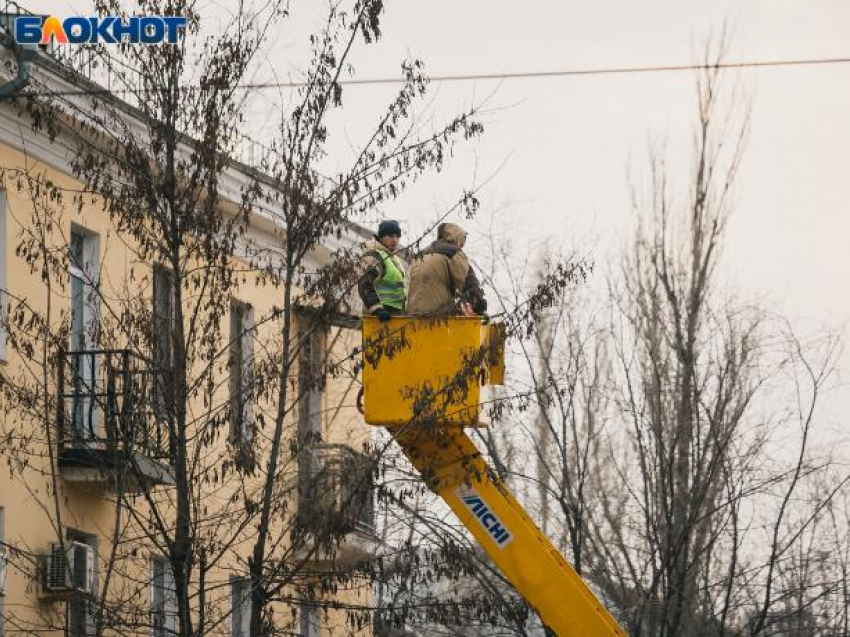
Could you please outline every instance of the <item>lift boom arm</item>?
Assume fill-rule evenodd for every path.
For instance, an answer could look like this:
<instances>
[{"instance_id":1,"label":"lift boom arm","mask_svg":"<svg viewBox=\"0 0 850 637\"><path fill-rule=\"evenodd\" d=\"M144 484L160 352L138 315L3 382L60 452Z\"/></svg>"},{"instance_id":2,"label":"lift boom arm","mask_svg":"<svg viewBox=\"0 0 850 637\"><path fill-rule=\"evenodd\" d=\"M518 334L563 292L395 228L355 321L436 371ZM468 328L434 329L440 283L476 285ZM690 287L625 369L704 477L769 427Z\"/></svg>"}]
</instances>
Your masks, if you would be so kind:
<instances>
[{"instance_id":1,"label":"lift boom arm","mask_svg":"<svg viewBox=\"0 0 850 637\"><path fill-rule=\"evenodd\" d=\"M495 475L464 431L457 428L447 428L435 436L433 431L426 435L411 433L402 429L390 430L412 463L422 474L434 491L440 495L515 588L539 614L544 623L559 636L626 636L622 629L571 566L538 528L501 481Z\"/></svg>"},{"instance_id":2,"label":"lift boom arm","mask_svg":"<svg viewBox=\"0 0 850 637\"><path fill-rule=\"evenodd\" d=\"M625 636L625 632L547 537L541 532L485 460L462 428L479 425L479 380L482 374L473 371L460 390L456 379L475 359L476 353L489 355L486 359L479 358L492 385L502 383L504 334L491 327L483 329L477 319L456 317L432 321L401 316L383 324L368 316L363 321L365 422L386 427L432 490L442 497L514 587L538 613L545 625L561 637L596 637ZM415 387L431 392L431 402L437 409L427 423L416 423Z\"/></svg>"}]
</instances>

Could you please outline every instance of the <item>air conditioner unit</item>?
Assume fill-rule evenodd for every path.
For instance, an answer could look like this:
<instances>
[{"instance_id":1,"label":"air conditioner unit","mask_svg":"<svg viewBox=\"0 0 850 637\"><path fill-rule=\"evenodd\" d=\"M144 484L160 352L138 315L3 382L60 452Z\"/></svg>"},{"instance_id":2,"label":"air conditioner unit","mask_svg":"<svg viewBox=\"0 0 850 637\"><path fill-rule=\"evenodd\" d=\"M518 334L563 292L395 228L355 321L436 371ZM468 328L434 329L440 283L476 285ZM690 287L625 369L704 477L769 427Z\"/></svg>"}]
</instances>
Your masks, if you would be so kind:
<instances>
[{"instance_id":1,"label":"air conditioner unit","mask_svg":"<svg viewBox=\"0 0 850 637\"><path fill-rule=\"evenodd\" d=\"M46 559L44 578L44 588L47 593L74 592L92 593L94 567L94 548L81 542L66 542L64 547L59 543L52 543Z\"/></svg>"}]
</instances>

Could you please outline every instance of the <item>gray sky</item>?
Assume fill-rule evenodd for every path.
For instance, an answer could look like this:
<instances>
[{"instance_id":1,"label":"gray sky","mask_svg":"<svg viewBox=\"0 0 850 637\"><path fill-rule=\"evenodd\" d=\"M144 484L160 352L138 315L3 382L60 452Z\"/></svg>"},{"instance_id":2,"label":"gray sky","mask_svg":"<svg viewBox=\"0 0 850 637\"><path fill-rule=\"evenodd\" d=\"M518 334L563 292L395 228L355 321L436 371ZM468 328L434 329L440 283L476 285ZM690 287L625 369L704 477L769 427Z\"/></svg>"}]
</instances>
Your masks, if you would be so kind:
<instances>
[{"instance_id":1,"label":"gray sky","mask_svg":"<svg viewBox=\"0 0 850 637\"><path fill-rule=\"evenodd\" d=\"M692 123L696 114L693 73L675 73L451 83L438 86L433 110L438 116L485 97L491 108L483 141L458 153L457 161L439 178L424 183L387 213L412 221L413 229L452 202L459 188L495 175L482 193L481 225L488 225L490 211L498 210L500 228L520 245L537 244L551 234L565 243L591 249L599 264L610 263L630 228L629 177L645 168L649 140L665 144L669 163L685 171L690 161ZM683 64L692 63L708 37L718 35L726 23L730 44L727 61L784 60L850 57L850 2L836 0L662 1L584 3L542 0L519 3L486 0L388 2L381 45L361 48L355 58L359 79L397 75L398 61L410 55L423 58L431 75L442 75ZM850 300L846 283L850 269L850 179L850 64L822 66L788 67L729 72L725 81L752 103L752 129L740 179L723 270L737 296L753 299L788 316L806 332L824 324L841 330L849 339ZM390 97L390 87L348 87L344 126L352 140L376 118L376 110ZM302 31L296 28L281 35L274 54L278 69L299 69ZM838 405L850 407L846 389L829 411L836 418ZM518 259L523 262L529 250L518 249Z\"/></svg>"},{"instance_id":2,"label":"gray sky","mask_svg":"<svg viewBox=\"0 0 850 637\"><path fill-rule=\"evenodd\" d=\"M495 175L482 193L482 222L497 208L518 240L539 241L550 233L580 245L597 245L597 257L606 259L608 243L620 244L631 217L628 202L629 168L639 175L650 139L666 144L670 163L688 165L694 111L694 75L682 72L665 74L466 82L438 85L432 110L436 119L476 100L489 99L484 140L463 150L442 176L424 183L387 212L411 221L426 220L453 201L459 188ZM580 3L536 0L526 3L434 0L414 2L387 2L383 41L375 47L361 47L355 58L358 78L397 76L399 60L411 56L422 57L433 75L689 64L707 38L720 32L725 20L730 36L729 61L850 57L850 2L833 0L721 2L606 2ZM763 296L786 311L833 324L850 319L850 297L842 288L850 267L847 173L850 168L850 64L730 72L727 77L752 103L752 131L738 190L738 199L726 259L743 291ZM347 87L344 125L347 137L354 140L369 127L392 92L391 86ZM303 64L304 20L296 20L278 39L271 54L277 69L289 69L294 78ZM345 156L342 143L329 164ZM262 97L253 106L262 109Z\"/></svg>"},{"instance_id":3,"label":"gray sky","mask_svg":"<svg viewBox=\"0 0 850 637\"><path fill-rule=\"evenodd\" d=\"M498 211L499 230L522 246L535 246L548 237L589 250L604 265L625 239L631 219L628 193L629 173L640 174L650 139L666 144L671 165L688 166L695 99L693 74L675 73L452 83L437 85L428 113L435 121L474 101L487 100L486 130L482 142L466 146L438 178L426 180L385 212L417 230L451 203L463 187L492 178L481 194L482 212L473 229L488 225L491 212ZM718 35L725 21L730 35L729 61L809 59L850 56L850 3L845 0L801 0L576 2L537 0L520 3L497 0L388 0L381 44L359 47L354 56L358 78L396 77L402 58L421 57L432 75L441 75L690 64L709 35ZM847 177L850 166L850 64L775 68L729 73L729 78L752 103L752 131L738 189L738 202L723 266L741 296L755 298L808 327L823 324L841 328L849 338L850 300L845 282L850 271L850 212ZM293 3L295 18L281 26L256 72L256 80L297 79L304 66L309 28L318 24L325 2ZM349 146L365 134L394 90L392 86L347 87L345 111L334 118L338 134L325 168L329 173L346 162ZM271 92L251 97L249 132L268 135L278 95ZM24 4L60 15L88 11L88 2L60 0ZM228 10L230 2L208 2L210 15Z\"/></svg>"}]
</instances>

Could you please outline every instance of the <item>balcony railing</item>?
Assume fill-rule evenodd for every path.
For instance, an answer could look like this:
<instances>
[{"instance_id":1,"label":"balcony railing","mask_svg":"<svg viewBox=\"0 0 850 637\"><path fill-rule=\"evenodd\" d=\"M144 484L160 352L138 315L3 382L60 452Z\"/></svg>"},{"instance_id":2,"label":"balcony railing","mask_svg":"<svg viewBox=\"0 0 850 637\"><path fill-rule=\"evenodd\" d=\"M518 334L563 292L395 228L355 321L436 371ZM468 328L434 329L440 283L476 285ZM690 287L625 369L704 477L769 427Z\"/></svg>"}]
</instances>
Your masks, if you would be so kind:
<instances>
[{"instance_id":1,"label":"balcony railing","mask_svg":"<svg viewBox=\"0 0 850 637\"><path fill-rule=\"evenodd\" d=\"M163 410L157 408L157 394L162 395L164 378L142 359L129 350L90 350L62 352L59 357L57 385L58 391L57 418L60 467L97 469L107 473L128 467L128 461L142 462L143 469L169 467L171 457L167 421ZM153 475L152 480L162 483Z\"/></svg>"},{"instance_id":2,"label":"balcony railing","mask_svg":"<svg viewBox=\"0 0 850 637\"><path fill-rule=\"evenodd\" d=\"M345 445L337 444L314 444L302 451L305 455L299 468L302 474L298 513L299 524L321 540L334 536L338 537L356 531L370 535L375 533L373 466L369 458Z\"/></svg>"}]
</instances>

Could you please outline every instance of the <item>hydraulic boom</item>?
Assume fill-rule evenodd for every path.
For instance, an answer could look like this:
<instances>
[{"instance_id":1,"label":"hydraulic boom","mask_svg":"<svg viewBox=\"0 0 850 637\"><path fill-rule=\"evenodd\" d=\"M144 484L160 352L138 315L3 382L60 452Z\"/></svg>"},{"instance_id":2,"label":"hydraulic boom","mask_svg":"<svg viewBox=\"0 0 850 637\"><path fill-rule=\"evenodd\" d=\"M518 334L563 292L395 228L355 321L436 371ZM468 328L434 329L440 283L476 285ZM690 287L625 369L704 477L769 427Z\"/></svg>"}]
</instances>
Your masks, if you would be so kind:
<instances>
[{"instance_id":1,"label":"hydraulic boom","mask_svg":"<svg viewBox=\"0 0 850 637\"><path fill-rule=\"evenodd\" d=\"M479 425L479 392L481 369L488 368L491 382L501 382L503 355L498 329L483 328L477 319L456 317L431 321L400 316L383 325L373 318L364 318L364 380L365 418L368 423L386 426L431 489L441 496L524 599L535 608L545 625L561 637L626 635L623 630L571 566L532 521L501 480L495 475L462 427ZM430 408L431 413L424 420L418 415Z\"/></svg>"}]
</instances>

